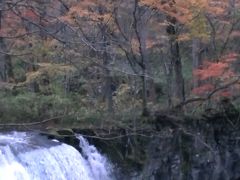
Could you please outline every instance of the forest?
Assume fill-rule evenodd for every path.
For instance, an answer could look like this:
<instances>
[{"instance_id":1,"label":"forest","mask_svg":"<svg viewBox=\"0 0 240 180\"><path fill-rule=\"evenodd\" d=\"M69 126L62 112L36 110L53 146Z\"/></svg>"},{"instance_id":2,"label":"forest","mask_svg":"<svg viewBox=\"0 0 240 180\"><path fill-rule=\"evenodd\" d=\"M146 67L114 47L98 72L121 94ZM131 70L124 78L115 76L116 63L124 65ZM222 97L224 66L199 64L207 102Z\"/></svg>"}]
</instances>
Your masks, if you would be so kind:
<instances>
[{"instance_id":1,"label":"forest","mask_svg":"<svg viewBox=\"0 0 240 180\"><path fill-rule=\"evenodd\" d=\"M234 0L72 0L0 0L0 126L22 126L38 124L42 128L55 127L136 128L149 121L157 114L198 117L204 114L210 115L229 109L238 111L240 107L239 47L240 43L240 0ZM235 126L234 122L230 121L231 125Z\"/></svg>"},{"instance_id":2,"label":"forest","mask_svg":"<svg viewBox=\"0 0 240 180\"><path fill-rule=\"evenodd\" d=\"M240 4L240 0L0 0L0 180L163 180L240 180Z\"/></svg>"}]
</instances>

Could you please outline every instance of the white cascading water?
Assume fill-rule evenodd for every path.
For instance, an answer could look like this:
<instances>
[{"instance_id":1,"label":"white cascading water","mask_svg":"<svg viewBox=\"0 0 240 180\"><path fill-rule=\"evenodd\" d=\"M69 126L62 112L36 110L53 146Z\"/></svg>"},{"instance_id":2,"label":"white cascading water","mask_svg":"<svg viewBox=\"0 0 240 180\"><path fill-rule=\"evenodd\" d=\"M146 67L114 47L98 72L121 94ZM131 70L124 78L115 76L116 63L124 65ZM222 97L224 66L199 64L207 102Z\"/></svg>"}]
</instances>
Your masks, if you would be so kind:
<instances>
[{"instance_id":1,"label":"white cascading water","mask_svg":"<svg viewBox=\"0 0 240 180\"><path fill-rule=\"evenodd\" d=\"M100 154L94 146L89 144L84 138L79 135L78 137L80 141L80 146L83 152L83 156L73 147L65 144L49 140L36 134L22 133L13 133L6 135L0 135L0 180L110 180L114 179L112 175L112 167L105 157Z\"/></svg>"},{"instance_id":2,"label":"white cascading water","mask_svg":"<svg viewBox=\"0 0 240 180\"><path fill-rule=\"evenodd\" d=\"M77 136L77 137L80 141L80 146L82 150L83 156L87 159L87 163L90 168L95 180L110 180L114 178L111 175L113 174L113 170L112 165L108 162L107 158L101 155L98 151L95 146L89 144L87 140L85 139L80 135Z\"/></svg>"}]
</instances>

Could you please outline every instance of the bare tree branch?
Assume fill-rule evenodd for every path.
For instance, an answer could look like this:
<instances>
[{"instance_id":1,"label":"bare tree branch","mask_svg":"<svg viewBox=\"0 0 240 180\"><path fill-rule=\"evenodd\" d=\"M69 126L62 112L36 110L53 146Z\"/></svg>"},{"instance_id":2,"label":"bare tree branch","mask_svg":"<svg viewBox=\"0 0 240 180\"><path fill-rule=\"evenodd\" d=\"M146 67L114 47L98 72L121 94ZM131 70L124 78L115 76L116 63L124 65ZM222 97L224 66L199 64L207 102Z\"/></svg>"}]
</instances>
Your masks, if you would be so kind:
<instances>
[{"instance_id":1,"label":"bare tree branch","mask_svg":"<svg viewBox=\"0 0 240 180\"><path fill-rule=\"evenodd\" d=\"M227 88L233 85L238 83L240 79L239 76L237 79L231 82L217 88L210 92L208 95L204 97L200 97L196 98L188 99L185 101L175 106L177 109L177 107L181 107L187 105L187 104L199 101L205 101L211 99L212 96L218 92Z\"/></svg>"}]
</instances>

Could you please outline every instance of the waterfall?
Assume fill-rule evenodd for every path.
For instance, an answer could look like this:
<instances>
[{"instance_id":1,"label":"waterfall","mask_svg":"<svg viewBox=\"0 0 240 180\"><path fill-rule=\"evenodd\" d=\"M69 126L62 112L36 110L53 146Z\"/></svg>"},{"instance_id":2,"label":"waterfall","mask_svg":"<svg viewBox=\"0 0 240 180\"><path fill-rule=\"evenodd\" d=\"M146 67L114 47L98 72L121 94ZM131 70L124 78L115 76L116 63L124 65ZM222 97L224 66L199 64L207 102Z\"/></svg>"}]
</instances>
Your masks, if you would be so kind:
<instances>
[{"instance_id":1,"label":"waterfall","mask_svg":"<svg viewBox=\"0 0 240 180\"><path fill-rule=\"evenodd\" d=\"M110 180L112 179L111 175L113 171L111 164L108 162L107 158L101 155L98 151L95 146L89 144L87 140L85 139L80 135L77 136L80 141L80 146L82 150L83 156L87 159L87 163L90 168L95 180Z\"/></svg>"},{"instance_id":2,"label":"waterfall","mask_svg":"<svg viewBox=\"0 0 240 180\"><path fill-rule=\"evenodd\" d=\"M112 166L105 157L100 154L94 146L89 144L86 139L78 135L80 142L80 146L83 152L81 154L72 146L52 140L46 138L33 133L15 133L8 134L0 134L0 180L110 180L114 179L112 175Z\"/></svg>"}]
</instances>

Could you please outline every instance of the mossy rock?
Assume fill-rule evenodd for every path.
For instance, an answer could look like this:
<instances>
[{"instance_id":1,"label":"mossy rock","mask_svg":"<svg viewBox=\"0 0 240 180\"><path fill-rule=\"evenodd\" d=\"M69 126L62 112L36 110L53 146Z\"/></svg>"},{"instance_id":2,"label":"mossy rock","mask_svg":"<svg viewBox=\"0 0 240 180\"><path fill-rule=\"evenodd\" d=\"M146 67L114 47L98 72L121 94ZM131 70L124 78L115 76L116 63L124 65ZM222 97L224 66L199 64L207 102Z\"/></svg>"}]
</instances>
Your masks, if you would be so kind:
<instances>
[{"instance_id":1,"label":"mossy rock","mask_svg":"<svg viewBox=\"0 0 240 180\"><path fill-rule=\"evenodd\" d=\"M65 137L74 136L74 133L72 129L62 129L50 128L52 129L47 129L45 132L41 133L41 134L46 136L51 139L60 139Z\"/></svg>"}]
</instances>

